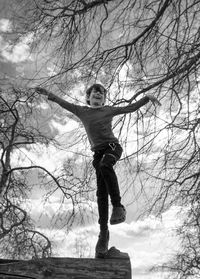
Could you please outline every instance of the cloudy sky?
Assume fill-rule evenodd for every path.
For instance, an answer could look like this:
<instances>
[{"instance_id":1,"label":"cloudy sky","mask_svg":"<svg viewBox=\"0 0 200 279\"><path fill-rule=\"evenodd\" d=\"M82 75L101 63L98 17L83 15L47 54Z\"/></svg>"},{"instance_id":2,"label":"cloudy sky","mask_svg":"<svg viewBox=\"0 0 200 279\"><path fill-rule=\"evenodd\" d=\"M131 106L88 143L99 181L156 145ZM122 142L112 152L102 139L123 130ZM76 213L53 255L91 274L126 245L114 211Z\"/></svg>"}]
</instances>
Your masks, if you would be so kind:
<instances>
[{"instance_id":1,"label":"cloudy sky","mask_svg":"<svg viewBox=\"0 0 200 279\"><path fill-rule=\"evenodd\" d=\"M179 241L175 234L175 230L180 223L177 218L177 214L181 208L176 207L172 207L159 218L151 216L138 220L129 221L115 226L110 226L110 247L114 246L124 252L128 253L130 257L132 266L133 278L140 279L146 278L150 279L157 278L164 278L165 273L156 271L152 272L148 271L154 266L158 266L170 259L177 252ZM52 199L45 206L43 203L38 197L37 199L31 200L29 205L32 210L32 217L35 219L39 229L48 236L53 241L55 256L70 257L94 257L94 249L96 242L98 233L97 219L91 211L89 205L85 205L84 211L87 216L92 216L85 222L84 226L74 223L73 227L68 231L64 228L53 229L49 230L49 226L55 216L59 212L60 217L62 220L62 216L66 216L66 212L70 207L66 204L60 205L60 200ZM130 212L128 209L128 220L135 219L130 217ZM93 208L97 213L96 205L92 204Z\"/></svg>"},{"instance_id":2,"label":"cloudy sky","mask_svg":"<svg viewBox=\"0 0 200 279\"><path fill-rule=\"evenodd\" d=\"M161 218L156 218L154 215L137 220L140 213L139 200L137 205L133 203L127 207L127 221L122 224L110 227L111 237L110 246L115 246L122 251L127 252L130 257L132 265L134 279L141 279L162 278L165 274L161 272L157 272L151 273L149 270L152 266L161 264L170 258L178 248L178 240L175 235L175 229L180 222L176 215L180 208L174 207L162 214ZM74 223L69 232L59 224L56 229L49 229L51 223L55 216L59 211L60 216L65 216L66 211L70 211L70 205L66 203L61 206L59 196L54 196L45 203L36 189L32 194L28 202L25 206L30 208L31 215L34 220L36 225L42 232L46 233L53 242L55 255L65 257L81 256L86 257L94 257L94 249L97 239L98 234L97 215L97 209L95 203L88 205L83 205L83 210L89 218L84 222L84 226ZM8 38L5 34L12 31L12 21L6 18L1 15L0 22L0 66L1 72L14 78L28 72L31 76L33 68L34 58L30 52L29 43L31 37L25 37L13 47ZM56 150L54 146L50 146L46 149L41 145L42 153L36 153L30 150L23 150L24 158L22 152L13 154L13 165L22 164L27 165L30 159L35 163L45 167L50 171L54 171L66 159L71 156L69 152L61 150ZM51 127L57 129L57 135L62 143L65 139L65 135L70 132L72 128L75 129L80 125L75 121L62 125L58 122L51 120ZM128 197L124 195L124 203L128 204ZM48 109L48 104L42 104L45 106L44 109ZM77 88L77 94L81 90ZM91 213L91 206L93 210Z\"/></svg>"}]
</instances>

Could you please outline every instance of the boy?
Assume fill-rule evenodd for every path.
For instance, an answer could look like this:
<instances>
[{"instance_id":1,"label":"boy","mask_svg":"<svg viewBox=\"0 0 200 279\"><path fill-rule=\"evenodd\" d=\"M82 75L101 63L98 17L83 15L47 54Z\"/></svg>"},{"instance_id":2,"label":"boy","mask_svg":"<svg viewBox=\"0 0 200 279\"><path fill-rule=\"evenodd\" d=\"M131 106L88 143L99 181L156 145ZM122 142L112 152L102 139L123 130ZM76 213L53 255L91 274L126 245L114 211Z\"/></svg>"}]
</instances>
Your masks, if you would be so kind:
<instances>
[{"instance_id":1,"label":"boy","mask_svg":"<svg viewBox=\"0 0 200 279\"><path fill-rule=\"evenodd\" d=\"M91 146L91 150L94 152L93 161L93 165L96 171L97 187L97 200L99 216L100 234L95 249L97 258L104 257L108 251L109 234L108 225L108 207L109 203L108 198L110 195L111 203L113 208L110 220L110 225L118 224L125 221L126 215L126 211L124 207L121 203L121 199L117 177L113 168L113 167L120 158L123 150L119 143L118 139L114 135L112 131L112 120L114 116L121 114L130 113L135 111L150 101L154 104L160 105L159 101L154 97L150 95L147 95L137 102L124 107L118 107L104 106L107 92L103 86L99 84L93 84L86 92L86 101L89 106L81 106L70 103L62 99L42 88L36 86L36 91L41 94L48 96L48 99L55 102L65 109L76 115L82 122L84 126Z\"/></svg>"}]
</instances>

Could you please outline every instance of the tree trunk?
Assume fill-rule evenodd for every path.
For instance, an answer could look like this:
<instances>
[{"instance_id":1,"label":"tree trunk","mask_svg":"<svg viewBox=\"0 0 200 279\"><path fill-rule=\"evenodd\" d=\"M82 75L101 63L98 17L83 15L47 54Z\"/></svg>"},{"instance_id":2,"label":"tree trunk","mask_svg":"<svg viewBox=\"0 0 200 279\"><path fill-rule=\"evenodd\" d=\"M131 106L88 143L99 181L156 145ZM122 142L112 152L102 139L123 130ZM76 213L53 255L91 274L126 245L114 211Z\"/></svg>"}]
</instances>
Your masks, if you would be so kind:
<instances>
[{"instance_id":1,"label":"tree trunk","mask_svg":"<svg viewBox=\"0 0 200 279\"><path fill-rule=\"evenodd\" d=\"M18 261L0 260L0 278L5 279L23 278L40 279L94 279L131 279L131 269L130 260L128 256L125 258L93 259L89 258L53 258L41 259L26 261Z\"/></svg>"}]
</instances>

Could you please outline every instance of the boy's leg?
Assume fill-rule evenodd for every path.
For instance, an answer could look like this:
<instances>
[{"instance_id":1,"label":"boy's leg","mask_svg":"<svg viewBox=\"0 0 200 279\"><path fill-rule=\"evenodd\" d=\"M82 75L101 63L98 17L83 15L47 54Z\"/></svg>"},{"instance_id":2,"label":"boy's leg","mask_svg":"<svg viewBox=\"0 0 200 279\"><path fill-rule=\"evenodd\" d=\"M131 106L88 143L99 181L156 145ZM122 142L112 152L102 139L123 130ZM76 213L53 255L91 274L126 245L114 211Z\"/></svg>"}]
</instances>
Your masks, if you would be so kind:
<instances>
[{"instance_id":1,"label":"boy's leg","mask_svg":"<svg viewBox=\"0 0 200 279\"><path fill-rule=\"evenodd\" d=\"M105 255L108 251L109 236L108 225L108 213L109 209L108 194L107 187L105 183L99 167L99 163L103 155L103 153L99 151L100 152L96 152L94 156L93 165L96 170L97 188L97 200L99 216L100 233L99 236L95 249L96 250L95 257L97 258L101 258L105 256Z\"/></svg>"},{"instance_id":2,"label":"boy's leg","mask_svg":"<svg viewBox=\"0 0 200 279\"><path fill-rule=\"evenodd\" d=\"M110 221L111 224L118 224L125 221L126 215L126 211L124 207L121 203L120 191L119 190L118 180L115 172L113 168L113 167L117 161L118 161L121 156L122 152L122 147L118 144L113 144L115 143L111 144L110 144L108 148L104 151L104 154L100 161L100 165L99 163L101 173L106 184L111 200L112 206L113 204L113 209Z\"/></svg>"},{"instance_id":3,"label":"boy's leg","mask_svg":"<svg viewBox=\"0 0 200 279\"><path fill-rule=\"evenodd\" d=\"M99 236L95 249L95 257L98 258L104 258L108 251L109 237L109 230L104 230L102 231L101 229Z\"/></svg>"},{"instance_id":4,"label":"boy's leg","mask_svg":"<svg viewBox=\"0 0 200 279\"><path fill-rule=\"evenodd\" d=\"M100 171L96 171L98 172L97 177L97 183L98 187L97 192L97 202L98 206L99 218L98 222L100 226L100 230L107 230L108 228L108 224L109 208L108 191L105 183Z\"/></svg>"},{"instance_id":5,"label":"boy's leg","mask_svg":"<svg viewBox=\"0 0 200 279\"><path fill-rule=\"evenodd\" d=\"M122 153L122 149L120 145L118 144L110 144L106 150L105 150L103 155L100 161L99 165L101 173L102 176L107 187L109 195L110 195L112 205L116 207L121 205L121 200L120 193L117 176L113 168L113 167L120 158Z\"/></svg>"},{"instance_id":6,"label":"boy's leg","mask_svg":"<svg viewBox=\"0 0 200 279\"><path fill-rule=\"evenodd\" d=\"M97 189L96 196L97 194L97 200L99 216L99 220L98 221L100 226L100 230L107 230L108 228L108 223L109 207L108 194L108 190L101 172L100 167L100 161L102 158L103 154L101 151L97 151L94 156L93 165L96 171Z\"/></svg>"}]
</instances>

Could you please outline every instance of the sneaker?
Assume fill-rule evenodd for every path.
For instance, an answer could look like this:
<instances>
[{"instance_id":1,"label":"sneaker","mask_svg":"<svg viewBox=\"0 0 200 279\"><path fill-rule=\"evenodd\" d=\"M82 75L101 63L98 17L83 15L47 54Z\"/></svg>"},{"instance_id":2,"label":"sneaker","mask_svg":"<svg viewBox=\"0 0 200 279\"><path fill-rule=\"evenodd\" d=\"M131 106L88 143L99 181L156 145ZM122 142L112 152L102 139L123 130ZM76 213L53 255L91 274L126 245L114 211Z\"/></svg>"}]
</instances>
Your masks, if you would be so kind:
<instances>
[{"instance_id":1,"label":"sneaker","mask_svg":"<svg viewBox=\"0 0 200 279\"><path fill-rule=\"evenodd\" d=\"M113 225L121 223L125 221L126 217L126 210L124 206L122 205L118 207L113 207L112 215L111 216L110 220L110 224Z\"/></svg>"},{"instance_id":2,"label":"sneaker","mask_svg":"<svg viewBox=\"0 0 200 279\"><path fill-rule=\"evenodd\" d=\"M107 230L105 231L101 231L99 235L99 238L97 242L95 250L96 252L95 257L98 258L104 258L108 251L109 235L109 231Z\"/></svg>"},{"instance_id":3,"label":"sneaker","mask_svg":"<svg viewBox=\"0 0 200 279\"><path fill-rule=\"evenodd\" d=\"M122 252L115 247L111 247L108 251L107 256L106 254L106 258L115 259L113 258L118 259L129 259L129 257L128 253Z\"/></svg>"}]
</instances>

